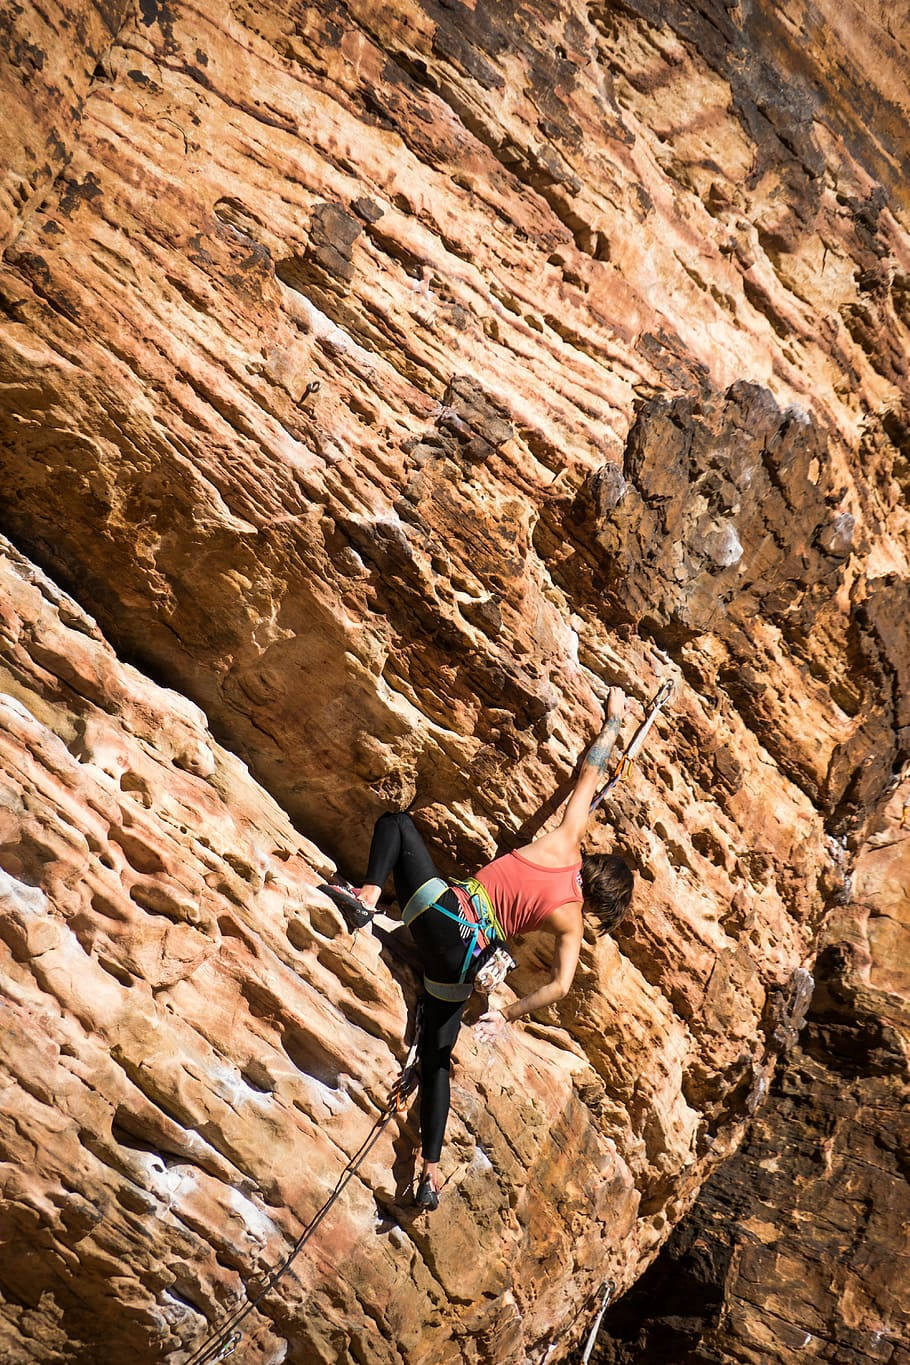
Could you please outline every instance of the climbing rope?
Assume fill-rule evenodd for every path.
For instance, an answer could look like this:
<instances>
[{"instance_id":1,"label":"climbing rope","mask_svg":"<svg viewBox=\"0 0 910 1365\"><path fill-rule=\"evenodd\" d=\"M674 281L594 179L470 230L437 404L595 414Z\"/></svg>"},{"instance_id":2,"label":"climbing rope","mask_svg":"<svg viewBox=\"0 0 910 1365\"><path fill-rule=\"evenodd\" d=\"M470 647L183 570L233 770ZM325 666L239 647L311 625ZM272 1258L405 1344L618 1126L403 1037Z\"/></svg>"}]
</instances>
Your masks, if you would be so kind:
<instances>
[{"instance_id":1,"label":"climbing rope","mask_svg":"<svg viewBox=\"0 0 910 1365\"><path fill-rule=\"evenodd\" d=\"M644 718L627 747L616 762L606 783L594 798L589 809L592 813L604 799L609 795L620 780L627 777L659 712L663 709L672 694L673 684L671 680L667 680L662 685L646 709Z\"/></svg>"},{"instance_id":2,"label":"climbing rope","mask_svg":"<svg viewBox=\"0 0 910 1365\"><path fill-rule=\"evenodd\" d=\"M605 1312L614 1292L615 1287L612 1281L606 1280L603 1287L603 1296L599 1310L589 1333L581 1360L580 1365L588 1365L593 1351Z\"/></svg>"},{"instance_id":3,"label":"climbing rope","mask_svg":"<svg viewBox=\"0 0 910 1365\"><path fill-rule=\"evenodd\" d=\"M242 1340L241 1325L285 1274L348 1185L394 1115L401 1111L408 1096L416 1086L415 1070L421 1032L423 1007L421 999L418 1005L413 1041L399 1075L391 1089L385 1107L379 1114L370 1132L345 1166L332 1191L307 1225L284 1260L269 1272L259 1293L229 1314L219 1328L209 1334L185 1361L183 1365L215 1365L231 1356ZM646 710L644 719L615 765L607 782L591 803L590 811L594 810L623 778L627 777L654 721L672 693L672 682L668 680L660 688ZM613 1292L614 1285L608 1280L604 1285L602 1303L588 1338L581 1365L587 1365L595 1344L600 1325Z\"/></svg>"},{"instance_id":4,"label":"climbing rope","mask_svg":"<svg viewBox=\"0 0 910 1365\"><path fill-rule=\"evenodd\" d=\"M284 1260L267 1275L264 1286L255 1297L233 1311L217 1330L211 1333L187 1359L183 1365L213 1365L228 1358L240 1343L242 1336L239 1326L274 1287L289 1268L340 1196L378 1140L390 1119L403 1109L405 1101L416 1085L416 1063L422 1027L423 1004L422 997L418 1003L413 1040L400 1074L391 1089L386 1104L364 1141L345 1166L333 1190L305 1228Z\"/></svg>"}]
</instances>

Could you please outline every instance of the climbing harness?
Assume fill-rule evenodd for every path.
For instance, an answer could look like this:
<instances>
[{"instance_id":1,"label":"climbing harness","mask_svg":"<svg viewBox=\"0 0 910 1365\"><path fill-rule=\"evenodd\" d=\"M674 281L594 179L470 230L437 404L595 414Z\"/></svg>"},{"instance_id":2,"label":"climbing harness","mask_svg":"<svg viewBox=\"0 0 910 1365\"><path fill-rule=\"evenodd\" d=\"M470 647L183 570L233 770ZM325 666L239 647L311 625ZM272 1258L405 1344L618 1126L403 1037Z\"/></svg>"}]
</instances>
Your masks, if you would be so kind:
<instances>
[{"instance_id":1,"label":"climbing harness","mask_svg":"<svg viewBox=\"0 0 910 1365\"><path fill-rule=\"evenodd\" d=\"M667 680L662 685L646 709L644 718L627 747L617 761L604 787L597 793L588 811L593 812L612 791L619 781L627 777L659 712L663 709L672 694L673 686L672 680Z\"/></svg>"},{"instance_id":2,"label":"climbing harness","mask_svg":"<svg viewBox=\"0 0 910 1365\"><path fill-rule=\"evenodd\" d=\"M391 1088L387 1102L361 1146L348 1161L331 1193L307 1225L284 1260L267 1275L264 1286L255 1297L229 1315L220 1328L210 1334L185 1361L183 1365L215 1365L232 1354L242 1339L240 1325L274 1287L289 1268L340 1196L380 1137L390 1119L402 1110L409 1094L417 1087L416 1064L423 1022L423 1004L419 1000L416 1014L413 1040L399 1076Z\"/></svg>"},{"instance_id":3,"label":"climbing harness","mask_svg":"<svg viewBox=\"0 0 910 1365\"><path fill-rule=\"evenodd\" d=\"M593 1351L605 1312L614 1292L615 1287L612 1281L606 1280L603 1285L601 1305L589 1333L581 1360L580 1365L588 1365Z\"/></svg>"},{"instance_id":4,"label":"climbing harness","mask_svg":"<svg viewBox=\"0 0 910 1365\"><path fill-rule=\"evenodd\" d=\"M435 876L417 889L404 907L403 921L409 927L419 915L431 908L471 932L457 982L440 982L424 977L424 984L429 993L437 998L455 1002L466 999L476 986L486 992L502 981L515 964L503 945L505 937L486 888L474 878L454 879L449 883ZM458 887L465 892L476 918L470 920L440 904L440 897L448 890Z\"/></svg>"}]
</instances>

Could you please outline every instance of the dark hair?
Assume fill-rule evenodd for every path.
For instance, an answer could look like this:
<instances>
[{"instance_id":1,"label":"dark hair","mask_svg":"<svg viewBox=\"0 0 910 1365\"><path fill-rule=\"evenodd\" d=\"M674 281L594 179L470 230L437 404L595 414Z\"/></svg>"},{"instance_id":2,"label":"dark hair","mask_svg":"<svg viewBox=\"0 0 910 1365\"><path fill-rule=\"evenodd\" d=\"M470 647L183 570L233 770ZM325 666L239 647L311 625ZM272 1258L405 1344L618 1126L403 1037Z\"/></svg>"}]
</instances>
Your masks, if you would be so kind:
<instances>
[{"instance_id":1,"label":"dark hair","mask_svg":"<svg viewBox=\"0 0 910 1365\"><path fill-rule=\"evenodd\" d=\"M625 916L631 900L634 882L633 871L623 858L612 854L583 855L582 866L582 886L585 904L596 923L595 927L598 935L614 929Z\"/></svg>"}]
</instances>

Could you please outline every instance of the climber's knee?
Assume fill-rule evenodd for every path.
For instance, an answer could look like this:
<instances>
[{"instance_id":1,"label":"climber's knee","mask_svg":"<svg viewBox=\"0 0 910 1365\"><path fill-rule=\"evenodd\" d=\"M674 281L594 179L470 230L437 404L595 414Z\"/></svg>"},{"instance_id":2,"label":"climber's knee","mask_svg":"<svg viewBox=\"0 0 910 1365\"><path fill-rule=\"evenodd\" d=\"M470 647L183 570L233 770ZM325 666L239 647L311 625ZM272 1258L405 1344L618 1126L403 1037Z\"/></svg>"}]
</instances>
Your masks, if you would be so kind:
<instances>
[{"instance_id":1,"label":"climber's knee","mask_svg":"<svg viewBox=\"0 0 910 1365\"><path fill-rule=\"evenodd\" d=\"M411 817L402 811L385 811L376 821L377 826L381 825L386 827L395 826L401 829L404 824L413 825Z\"/></svg>"}]
</instances>

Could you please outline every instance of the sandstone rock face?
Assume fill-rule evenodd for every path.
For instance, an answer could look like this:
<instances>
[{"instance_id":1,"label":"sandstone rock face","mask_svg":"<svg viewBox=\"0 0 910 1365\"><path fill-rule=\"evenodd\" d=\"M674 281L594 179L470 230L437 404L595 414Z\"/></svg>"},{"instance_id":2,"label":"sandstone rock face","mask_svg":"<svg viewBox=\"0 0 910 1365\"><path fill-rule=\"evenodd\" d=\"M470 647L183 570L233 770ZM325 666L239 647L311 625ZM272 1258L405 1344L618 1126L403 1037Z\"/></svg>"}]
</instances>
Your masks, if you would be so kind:
<instances>
[{"instance_id":1,"label":"sandstone rock face","mask_svg":"<svg viewBox=\"0 0 910 1365\"><path fill-rule=\"evenodd\" d=\"M842 847L906 761L908 746L907 340L906 27L869 9L627 5L281 7L255 0L217 14L146 0L127 14L108 6L20 14L7 37L20 140L4 129L0 357L6 778L2 926L9 1096L2 1131L7 1224L18 1231L2 1260L9 1360L178 1359L283 1256L373 1123L400 1062L415 979L390 928L352 942L314 888L332 857L359 875L373 818L388 805L412 805L446 869L471 866L534 831L554 812L612 681L642 704L668 676L677 692L632 780L621 786L590 843L625 848L640 871L636 913L612 942L586 944L573 995L513 1036L493 1063L466 1033L459 1045L444 1224L413 1223L400 1208L413 1122L396 1120L298 1268L255 1311L249 1360L557 1361L571 1350L600 1282L631 1285L742 1134L799 1022L820 926L847 873ZM545 963L529 940L512 983L520 992ZM48 99L65 69L73 100Z\"/></svg>"},{"instance_id":2,"label":"sandstone rock face","mask_svg":"<svg viewBox=\"0 0 910 1365\"><path fill-rule=\"evenodd\" d=\"M910 1362L910 1248L907 1237L910 1148L910 832L905 825L910 783L905 782L871 820L854 864L850 900L833 911L826 924L816 969L817 984L806 1028L775 1079L767 1105L759 1112L740 1151L709 1180L695 1207L632 1293L606 1318L595 1359L609 1365L659 1359L668 1363L830 1361L842 1365Z\"/></svg>"},{"instance_id":3,"label":"sandstone rock face","mask_svg":"<svg viewBox=\"0 0 910 1365\"><path fill-rule=\"evenodd\" d=\"M0 669L3 761L0 867L4 1102L0 1119L2 1358L9 1361L170 1360L265 1283L373 1127L402 1061L416 979L390 933L352 937L314 884L329 868L236 759L213 742L198 708L122 665L78 606L4 542ZM599 1267L608 1228L616 1271L638 1254L638 1196L628 1164L579 1091L598 1087L593 1067L567 1048L527 1034L509 1041L504 1064L490 1073L489 1053L468 1041L460 1053L445 1221L416 1220L401 1203L417 1133L406 1112L395 1118L299 1261L246 1324L242 1360L522 1360L567 1313ZM485 1255L473 1254L481 1228Z\"/></svg>"},{"instance_id":4,"label":"sandstone rock face","mask_svg":"<svg viewBox=\"0 0 910 1365\"><path fill-rule=\"evenodd\" d=\"M861 566L850 548L875 544L870 574L905 573L895 447L902 437L910 257L899 219L906 184L891 163L903 150L885 119L867 167L837 131L848 96L824 105L828 63L773 89L773 64L805 59L803 39L770 26L769 48L709 7L688 33L683 7L608 15L545 5L516 21L511 7L353 9L343 23L327 11L236 6L223 27L201 25L196 11L153 3L127 21L102 62L74 136L66 173L6 252L0 282L11 322L4 331L6 529L57 574L135 657L193 697L288 810L335 851L362 853L372 816L388 801L418 800L455 854L475 857L531 811L589 729L595 700L586 668L609 666L622 581L606 582L595 514L579 527L577 498L605 466L633 458L625 449L641 393L719 396L742 379L769 385L784 416L759 421L758 442L808 417L807 445L830 429L826 456L807 460L789 496L820 479L795 542L796 520L744 541L756 495L727 478L727 450L741 438L735 412L712 428L721 477L702 483L703 507L690 506L688 563L673 570L699 599L696 628L723 617L731 582L789 594L804 542L832 560L812 599L842 587L841 613ZM857 51L854 93L890 78L878 47ZM786 637L773 625L759 645L786 674L797 622ZM854 732L855 697L822 746L821 763ZM625 676L651 681L650 655L624 647ZM317 674L325 684L301 709L301 679ZM779 724L784 696L764 701L765 721ZM754 45L751 87L736 55ZM647 529L673 537L672 516Z\"/></svg>"},{"instance_id":5,"label":"sandstone rock face","mask_svg":"<svg viewBox=\"0 0 910 1365\"><path fill-rule=\"evenodd\" d=\"M90 197L99 191L90 176L81 184L67 181L66 172L84 104L99 73L99 60L106 53L129 8L125 0L78 0L71 4L51 2L38 7L8 6L0 21L3 61L0 71L0 106L4 110L0 134L0 250L6 247L22 229L32 210L40 206L53 185L61 191L58 202L73 206L83 195Z\"/></svg>"},{"instance_id":6,"label":"sandstone rock face","mask_svg":"<svg viewBox=\"0 0 910 1365\"><path fill-rule=\"evenodd\" d=\"M10 1360L165 1360L258 1292L372 1128L401 1060L417 981L389 928L352 940L313 883L328 865L235 759L214 742L197 707L118 662L91 618L5 541L0 703L3 708L2 882L3 1040L7 1095L2 1117L4 1350ZM732 945L675 952L656 896L652 914L618 951L610 942L585 945L577 987L557 1021L514 1032L498 1058L463 1038L445 1163L447 1218L425 1225L408 1213L406 1192L417 1134L410 1116L395 1120L298 1266L247 1323L247 1358L461 1360L517 1361L566 1352L574 1333L563 1330L603 1275L632 1280L713 1163L733 1145L781 1045L774 1031L791 1016L799 993L788 970L808 931L782 909L754 916L751 932L769 937L768 961ZM514 983L519 990L538 962L529 950Z\"/></svg>"}]
</instances>

